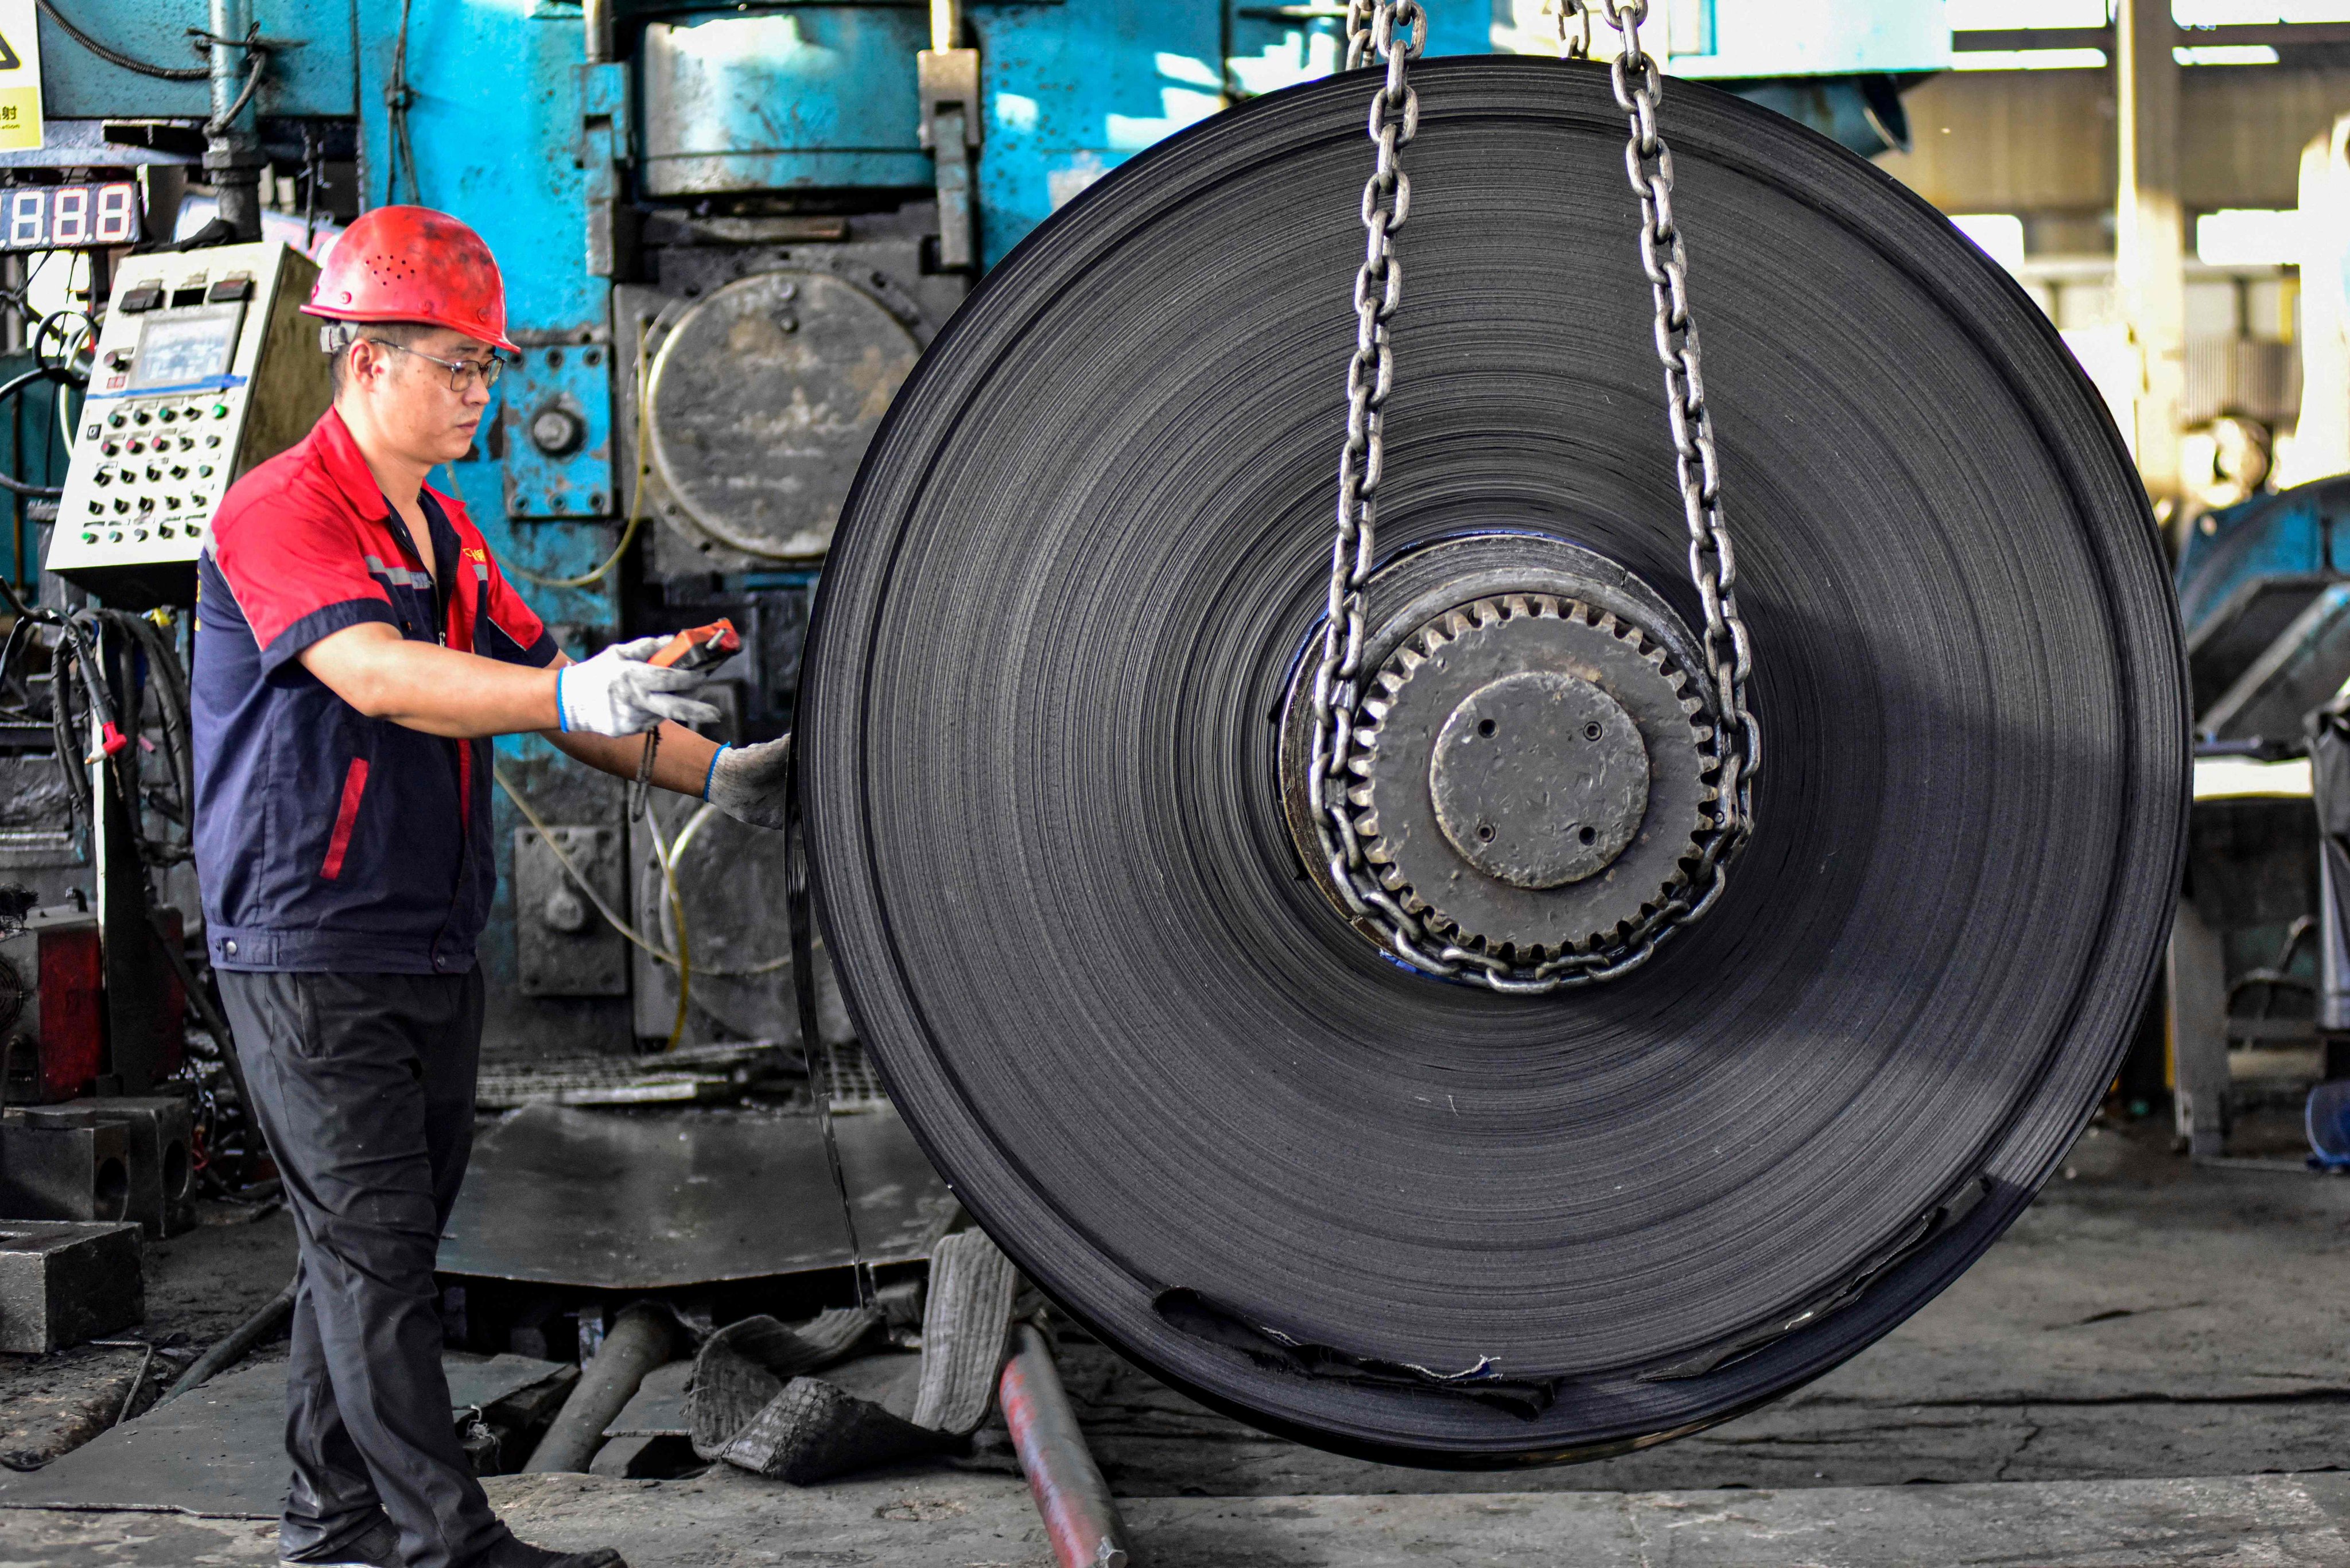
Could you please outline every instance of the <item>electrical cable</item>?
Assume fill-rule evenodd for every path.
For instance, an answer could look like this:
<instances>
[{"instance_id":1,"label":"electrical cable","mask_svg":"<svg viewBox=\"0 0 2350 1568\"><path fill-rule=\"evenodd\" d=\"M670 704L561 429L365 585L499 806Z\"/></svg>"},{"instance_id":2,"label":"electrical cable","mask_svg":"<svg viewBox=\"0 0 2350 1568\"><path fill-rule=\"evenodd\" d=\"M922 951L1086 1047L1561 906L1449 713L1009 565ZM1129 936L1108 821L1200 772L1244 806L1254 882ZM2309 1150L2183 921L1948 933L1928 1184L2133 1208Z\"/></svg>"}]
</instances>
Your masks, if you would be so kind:
<instances>
[{"instance_id":1,"label":"electrical cable","mask_svg":"<svg viewBox=\"0 0 2350 1568\"><path fill-rule=\"evenodd\" d=\"M2180 878L2189 798L2187 682L2168 570L2126 447L2043 313L1936 211L1871 165L1780 116L1675 78L1665 108L1724 493L1734 499L1738 604L1753 638L1753 705L1774 746L1738 876L1643 969L1568 996L1513 999L1390 963L1316 888L1285 813L1279 715L1327 603L1345 368L1355 347L1369 72L1271 93L1158 143L1069 202L989 275L904 383L868 452L817 588L795 744L823 934L861 1039L931 1162L1024 1272L1124 1355L1240 1418L1315 1445L1412 1463L1488 1468L1624 1451L1747 1411L1845 1361L1934 1297L2020 1215L2101 1102L2156 976ZM1620 109L1603 66L1468 56L1417 64L1405 302L1394 319L1375 581L1451 540L1559 542L1598 555L1700 622ZM1372 597L1367 624L1430 618L1482 597L1464 577L1423 607Z\"/></svg>"},{"instance_id":2,"label":"electrical cable","mask_svg":"<svg viewBox=\"0 0 2350 1568\"><path fill-rule=\"evenodd\" d=\"M39 10L70 37L87 50L108 63L133 73L159 79L177 81L199 81L208 79L211 74L209 67L176 67L155 66L114 50L78 27L60 13L52 0L36 0Z\"/></svg>"},{"instance_id":3,"label":"electrical cable","mask_svg":"<svg viewBox=\"0 0 2350 1568\"><path fill-rule=\"evenodd\" d=\"M384 93L391 135L390 155L387 167L385 204L395 204L401 165L404 160L408 173L411 203L423 204L421 178L411 143L408 117L416 96L405 78L411 0L401 0L393 59Z\"/></svg>"}]
</instances>

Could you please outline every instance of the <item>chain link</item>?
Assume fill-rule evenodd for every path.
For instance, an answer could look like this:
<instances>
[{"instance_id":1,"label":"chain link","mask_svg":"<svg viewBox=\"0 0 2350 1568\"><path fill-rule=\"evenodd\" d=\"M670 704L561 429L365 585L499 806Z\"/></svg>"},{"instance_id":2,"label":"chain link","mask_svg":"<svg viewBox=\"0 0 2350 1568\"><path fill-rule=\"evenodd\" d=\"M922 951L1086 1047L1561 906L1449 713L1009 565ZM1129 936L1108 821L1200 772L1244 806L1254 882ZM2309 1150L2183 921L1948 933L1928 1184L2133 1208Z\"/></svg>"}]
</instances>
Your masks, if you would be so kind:
<instances>
[{"instance_id":1,"label":"chain link","mask_svg":"<svg viewBox=\"0 0 2350 1568\"><path fill-rule=\"evenodd\" d=\"M1752 835L1752 783L1761 763L1761 730L1746 701L1752 641L1737 609L1735 557L1721 506L1719 470L1687 288L1685 247L1672 213L1672 156L1657 130L1661 76L1638 36L1648 0L1549 0L1565 57L1588 57L1593 5L1601 4L1624 46L1610 67L1614 96L1627 117L1627 174L1641 206L1640 264L1652 286L1656 348L1665 373L1668 415L1688 531L1690 576L1704 608L1708 695L1713 727L1708 748L1717 796L1690 881L1617 941L1595 951L1565 953L1536 965L1518 967L1445 940L1380 885L1369 867L1348 797L1364 680L1365 587L1373 562L1378 489L1383 470L1383 410L1395 379L1389 324L1400 301L1402 275L1393 240L1409 217L1410 186L1399 156L1417 130L1419 106L1407 69L1425 46L1426 15L1416 0L1348 0L1348 69L1385 62L1386 73L1371 101L1367 130L1378 152L1360 205L1367 246L1353 288L1358 337L1347 374L1348 421L1339 465L1336 517L1321 652L1315 674L1308 799L1329 875L1354 915L1379 929L1395 955L1419 970L1512 993L1540 993L1614 978L1643 964L1668 934L1709 910L1725 886L1727 862Z\"/></svg>"}]
</instances>

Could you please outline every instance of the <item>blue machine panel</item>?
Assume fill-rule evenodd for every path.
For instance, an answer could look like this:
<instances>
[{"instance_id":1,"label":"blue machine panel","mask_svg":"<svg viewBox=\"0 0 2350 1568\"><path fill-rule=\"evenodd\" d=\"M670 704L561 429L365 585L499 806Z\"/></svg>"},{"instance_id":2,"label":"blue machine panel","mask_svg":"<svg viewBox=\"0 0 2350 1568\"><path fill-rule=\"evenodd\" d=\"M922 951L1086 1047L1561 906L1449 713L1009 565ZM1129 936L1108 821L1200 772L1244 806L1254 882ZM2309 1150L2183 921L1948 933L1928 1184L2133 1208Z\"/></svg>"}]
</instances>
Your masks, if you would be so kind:
<instances>
[{"instance_id":1,"label":"blue machine panel","mask_svg":"<svg viewBox=\"0 0 2350 1568\"><path fill-rule=\"evenodd\" d=\"M758 14L726 12L652 23L644 29L640 70L644 190L652 196L816 188L928 186L933 182L933 164L919 140L920 111L913 67L916 53L929 46L928 14L905 6L823 5Z\"/></svg>"},{"instance_id":2,"label":"blue machine panel","mask_svg":"<svg viewBox=\"0 0 2350 1568\"><path fill-rule=\"evenodd\" d=\"M1256 96L1326 74L1343 62L1344 5L1219 4L1148 5L1137 0L1090 0L1087 4L978 5L970 14L982 57L987 121L979 177L983 257L991 266L1053 212L1132 154L1217 112L1235 99ZM1494 8L1490 0L1428 0L1430 54L1490 53Z\"/></svg>"},{"instance_id":3,"label":"blue machine panel","mask_svg":"<svg viewBox=\"0 0 2350 1568\"><path fill-rule=\"evenodd\" d=\"M506 516L515 521L601 518L615 512L610 350L605 344L575 344L524 348L503 379L502 432L504 453L504 499Z\"/></svg>"},{"instance_id":4,"label":"blue machine panel","mask_svg":"<svg viewBox=\"0 0 2350 1568\"><path fill-rule=\"evenodd\" d=\"M255 100L258 113L274 116L348 117L358 111L359 82L353 49L355 0L253 0L253 16L274 48ZM45 116L56 119L201 119L210 114L210 85L204 80L180 82L154 78L109 63L82 47L45 14L38 20ZM204 30L209 23L208 0L52 0L57 10L81 30L130 58L171 68L202 68L206 59L192 47L190 29Z\"/></svg>"}]
</instances>

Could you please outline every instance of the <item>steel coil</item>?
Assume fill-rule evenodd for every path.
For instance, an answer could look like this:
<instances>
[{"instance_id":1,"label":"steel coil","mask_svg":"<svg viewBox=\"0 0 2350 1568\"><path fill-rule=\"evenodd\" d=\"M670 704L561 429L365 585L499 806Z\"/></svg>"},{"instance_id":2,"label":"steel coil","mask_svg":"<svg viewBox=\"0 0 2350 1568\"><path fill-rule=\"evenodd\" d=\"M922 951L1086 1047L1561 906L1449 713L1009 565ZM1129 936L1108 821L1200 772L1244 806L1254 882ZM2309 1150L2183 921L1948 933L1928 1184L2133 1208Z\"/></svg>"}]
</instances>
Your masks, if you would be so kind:
<instances>
[{"instance_id":1,"label":"steel coil","mask_svg":"<svg viewBox=\"0 0 2350 1568\"><path fill-rule=\"evenodd\" d=\"M804 805L824 925L858 1029L928 1153L993 1236L1061 1304L1159 1376L1266 1428L1360 1455L1457 1467L1595 1457L1697 1429L1781 1394L1857 1352L1947 1286L2022 1210L2094 1110L2147 993L2180 873L2189 722L2176 606L2144 496L2106 410L2032 301L1930 208L1878 171L1783 118L1677 81L1665 102L1767 746L1752 838L1711 912L1625 979L1549 998L1513 998L1430 979L1382 960L1311 883L1284 818L1276 758L1282 698L1324 603L1363 173L1365 77L1300 87L1219 117L1132 161L1064 210L991 275L909 379L868 455L824 576L803 690ZM1599 67L1484 57L1422 67L1380 540L1397 556L1461 535L1547 536L1621 564L1696 623L1617 111Z\"/></svg>"}]
</instances>

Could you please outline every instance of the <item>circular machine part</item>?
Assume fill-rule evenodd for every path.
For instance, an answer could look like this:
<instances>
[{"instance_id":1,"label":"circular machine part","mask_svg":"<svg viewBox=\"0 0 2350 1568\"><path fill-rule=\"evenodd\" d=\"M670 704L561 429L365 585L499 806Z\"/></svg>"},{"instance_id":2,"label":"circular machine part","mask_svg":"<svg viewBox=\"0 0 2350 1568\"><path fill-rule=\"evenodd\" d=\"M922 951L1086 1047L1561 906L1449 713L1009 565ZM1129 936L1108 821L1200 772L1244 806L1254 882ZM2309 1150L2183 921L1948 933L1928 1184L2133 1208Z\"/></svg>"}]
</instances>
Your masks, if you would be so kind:
<instances>
[{"instance_id":1,"label":"circular machine part","mask_svg":"<svg viewBox=\"0 0 2350 1568\"><path fill-rule=\"evenodd\" d=\"M1389 654L1371 683L1378 724L1357 735L1357 826L1381 885L1461 946L1509 955L1521 963L1598 946L1684 885L1711 790L1703 778L1701 706L1660 645L1610 612L1544 595L1480 598L1430 620Z\"/></svg>"},{"instance_id":2,"label":"circular machine part","mask_svg":"<svg viewBox=\"0 0 2350 1568\"><path fill-rule=\"evenodd\" d=\"M901 314L878 295L826 271L791 269L759 274L732 282L688 306L668 328L653 358L648 382L647 435L652 463L669 499L662 514L687 531L754 557L799 560L825 553L862 455L889 405L920 353L919 338Z\"/></svg>"},{"instance_id":3,"label":"circular machine part","mask_svg":"<svg viewBox=\"0 0 2350 1568\"><path fill-rule=\"evenodd\" d=\"M1769 754L1757 783L1757 828L1713 908L1628 975L1532 998L1440 981L1382 958L1322 896L1290 833L1278 756L1290 676L1325 605L1370 78L1359 73L1258 99L1136 158L1066 207L993 274L908 384L875 441L827 568L803 689L804 805L826 927L861 1035L932 1159L1021 1268L1104 1337L1173 1382L1267 1428L1353 1453L1461 1467L1596 1456L1698 1429L1783 1393L1865 1347L1953 1280L2019 1214L2095 1106L2147 993L2181 869L2188 728L2176 609L2143 493L2103 407L2031 300L1928 206L1843 150L1769 112L1677 80L1665 107ZM1617 112L1604 67L1467 57L1424 65L1378 539L1399 574L1453 552L1504 580L1461 593L1447 565L1400 631L1566 559L1635 576L1697 622Z\"/></svg>"}]
</instances>

